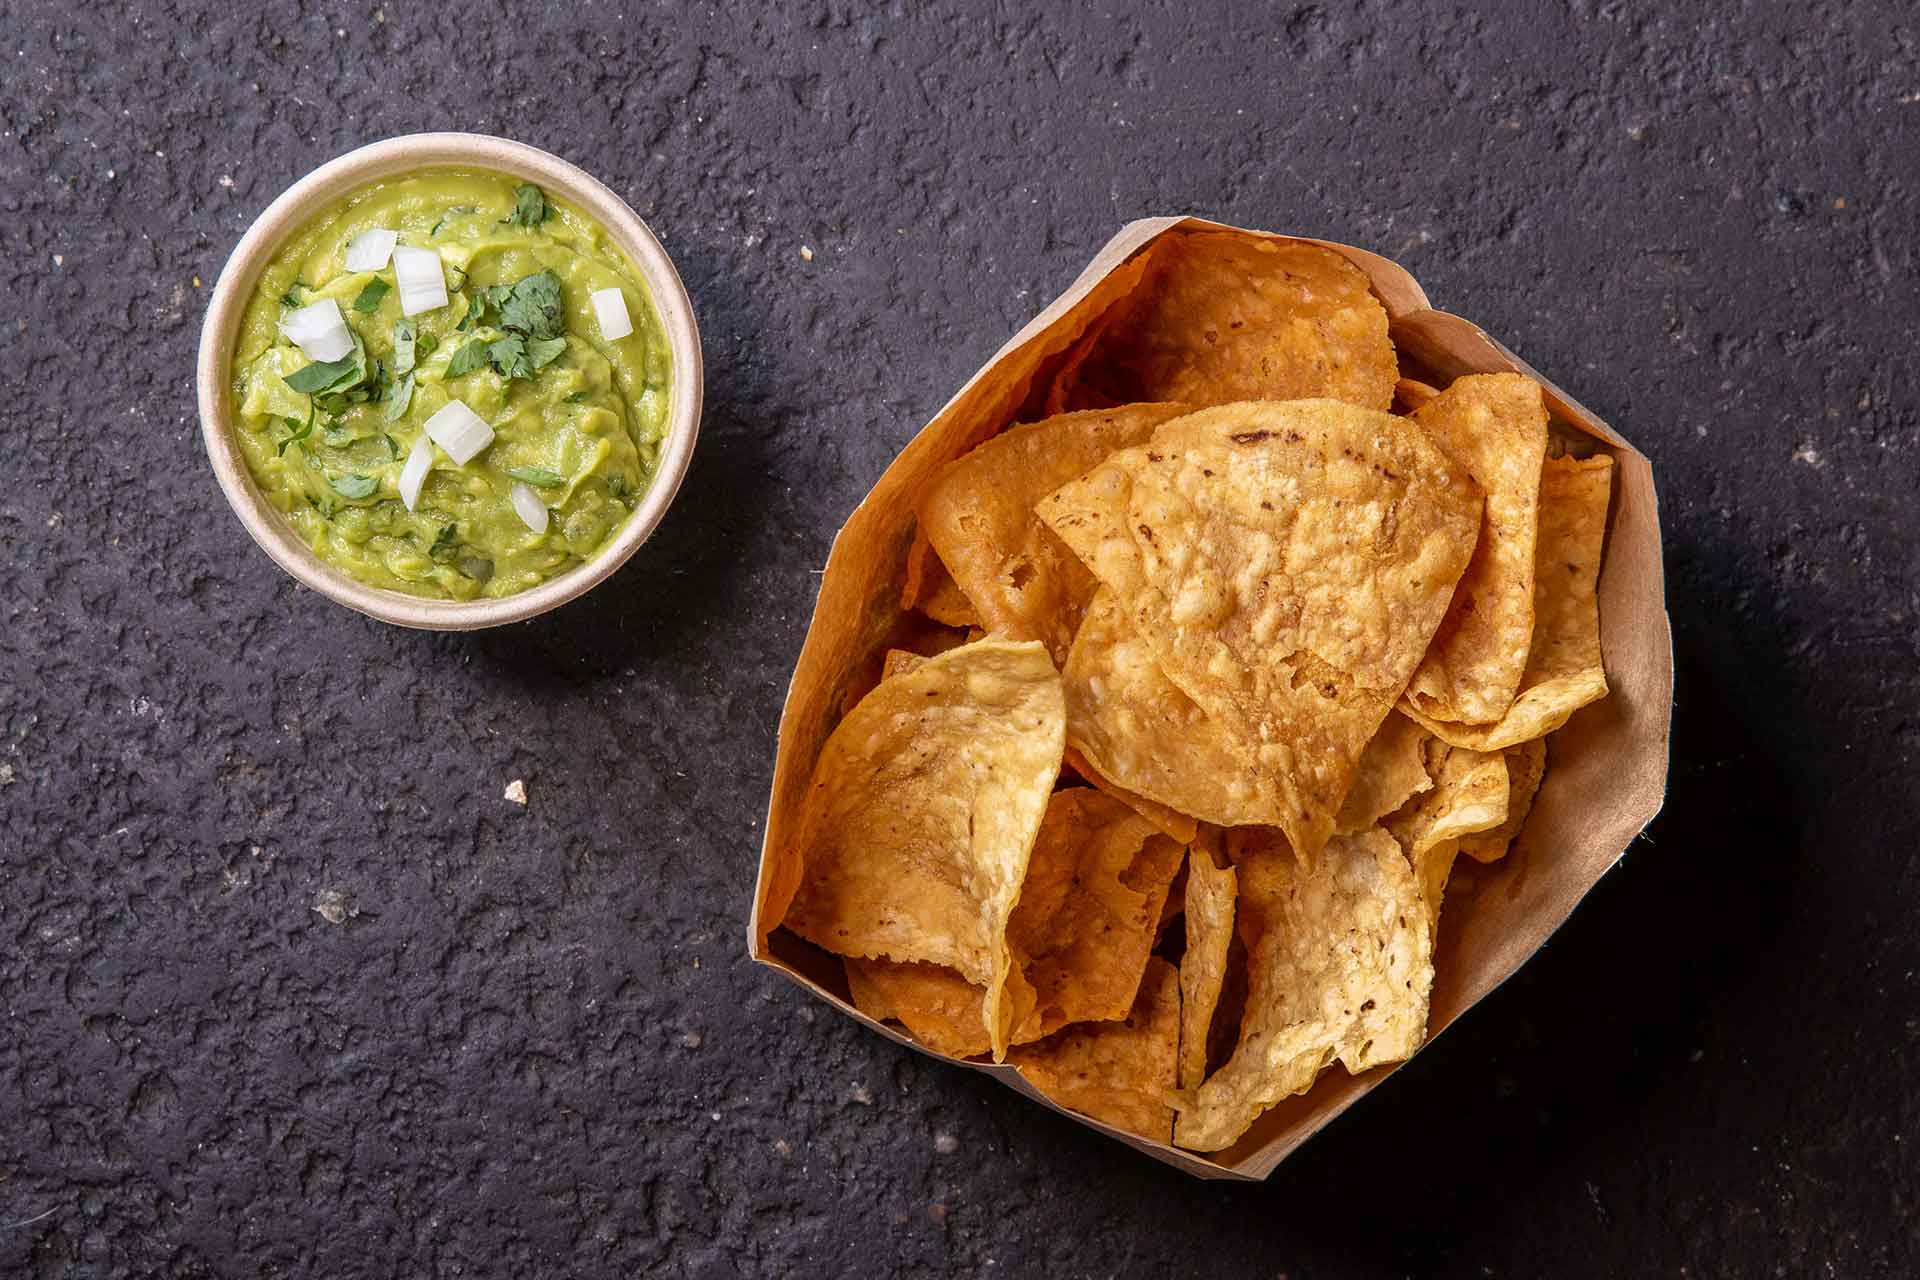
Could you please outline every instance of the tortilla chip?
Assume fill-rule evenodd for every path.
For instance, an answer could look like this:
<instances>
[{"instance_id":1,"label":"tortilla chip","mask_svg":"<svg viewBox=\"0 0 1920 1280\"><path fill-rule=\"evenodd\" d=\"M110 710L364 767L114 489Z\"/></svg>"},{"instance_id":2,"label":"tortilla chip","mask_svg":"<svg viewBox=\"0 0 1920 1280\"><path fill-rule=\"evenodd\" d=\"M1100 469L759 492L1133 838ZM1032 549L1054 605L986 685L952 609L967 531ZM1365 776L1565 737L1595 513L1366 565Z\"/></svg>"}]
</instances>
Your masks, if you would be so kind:
<instances>
[{"instance_id":1,"label":"tortilla chip","mask_svg":"<svg viewBox=\"0 0 1920 1280\"><path fill-rule=\"evenodd\" d=\"M1493 862L1504 856L1524 825L1544 776L1547 753L1546 739L1537 738L1507 749L1504 754L1509 782L1506 820L1499 827L1464 838L1461 843L1461 851L1482 863Z\"/></svg>"},{"instance_id":2,"label":"tortilla chip","mask_svg":"<svg viewBox=\"0 0 1920 1280\"><path fill-rule=\"evenodd\" d=\"M1163 674L1227 732L1252 771L1273 780L1276 803L1260 819L1283 828L1299 856L1310 861L1331 832L1362 752L1423 656L1472 551L1482 502L1470 479L1413 422L1328 400L1225 405L1164 423L1149 444L1120 452L1042 501L1036 511L1116 596L1133 632L1148 642ZM1124 773L1121 785L1152 795Z\"/></svg>"},{"instance_id":3,"label":"tortilla chip","mask_svg":"<svg viewBox=\"0 0 1920 1280\"><path fill-rule=\"evenodd\" d=\"M977 611L952 578L946 565L934 551L923 528L917 528L908 555L901 597L901 608L911 610L916 609L944 625L957 627L976 627L980 621Z\"/></svg>"},{"instance_id":4,"label":"tortilla chip","mask_svg":"<svg viewBox=\"0 0 1920 1280\"><path fill-rule=\"evenodd\" d=\"M1535 562L1534 632L1515 703L1498 723L1481 727L1435 719L1403 699L1400 709L1446 742L1481 751L1494 751L1542 736L1560 727L1576 710L1605 696L1608 689L1600 645L1597 588L1611 488L1612 458L1602 454L1588 459L1550 459L1543 465Z\"/></svg>"},{"instance_id":5,"label":"tortilla chip","mask_svg":"<svg viewBox=\"0 0 1920 1280\"><path fill-rule=\"evenodd\" d=\"M1389 713L1363 752L1352 783L1336 819L1336 832L1350 834L1371 829L1385 816L1400 809L1415 794L1428 790L1433 784L1425 764L1424 744L1431 738L1419 725L1396 713ZM1068 685L1069 735L1073 724L1072 690Z\"/></svg>"},{"instance_id":6,"label":"tortilla chip","mask_svg":"<svg viewBox=\"0 0 1920 1280\"><path fill-rule=\"evenodd\" d=\"M1166 1098L1175 1085L1180 1021L1179 973L1166 961L1154 956L1148 962L1134 1005L1125 1020L1075 1024L1036 1044L1015 1048L1006 1058L1032 1086L1059 1105L1151 1141L1167 1142L1174 1117Z\"/></svg>"},{"instance_id":7,"label":"tortilla chip","mask_svg":"<svg viewBox=\"0 0 1920 1280\"><path fill-rule=\"evenodd\" d=\"M1437 388L1425 382L1402 375L1397 381L1394 390L1392 412L1403 415L1412 415L1418 408L1441 394Z\"/></svg>"},{"instance_id":8,"label":"tortilla chip","mask_svg":"<svg viewBox=\"0 0 1920 1280\"><path fill-rule=\"evenodd\" d=\"M1107 777L1069 743L1064 753L1064 766L1095 787L1120 800L1149 820L1163 833L1183 845L1192 840L1197 830L1195 818L1120 786Z\"/></svg>"},{"instance_id":9,"label":"tortilla chip","mask_svg":"<svg viewBox=\"0 0 1920 1280\"><path fill-rule=\"evenodd\" d=\"M989 638L936 656L912 672L884 681L855 707L827 739L814 771L795 839L803 877L783 921L796 934L842 956L924 962L950 968L986 990L985 1021L996 1057L1006 1049L1014 1011L1003 998L1011 957L1005 936L1060 763L1064 740L1064 705L1058 677L1042 645Z\"/></svg>"},{"instance_id":10,"label":"tortilla chip","mask_svg":"<svg viewBox=\"0 0 1920 1280\"><path fill-rule=\"evenodd\" d=\"M1423 754L1432 785L1384 824L1414 856L1443 842L1498 828L1506 821L1510 784L1505 757L1502 753L1484 753L1452 746L1436 738L1426 737Z\"/></svg>"},{"instance_id":11,"label":"tortilla chip","mask_svg":"<svg viewBox=\"0 0 1920 1280\"><path fill-rule=\"evenodd\" d=\"M1117 449L1144 442L1158 424L1189 411L1179 405L1133 404L1110 410L1070 414L1007 429L948 465L925 490L919 504L919 525L986 627L1017 639L1042 640L1058 662L1063 662L1096 583L1086 569L1033 514L1033 504L1059 486L1089 470Z\"/></svg>"},{"instance_id":12,"label":"tortilla chip","mask_svg":"<svg viewBox=\"0 0 1920 1280\"><path fill-rule=\"evenodd\" d=\"M1405 698L1433 719L1482 724L1499 720L1512 705L1526 664L1534 627L1534 573L1538 509L1548 421L1542 388L1532 379L1512 372L1461 377L1413 415L1449 455L1465 467L1486 495L1478 541L1434 640L1410 682Z\"/></svg>"},{"instance_id":13,"label":"tortilla chip","mask_svg":"<svg viewBox=\"0 0 1920 1280\"><path fill-rule=\"evenodd\" d=\"M950 1057L967 1058L988 1052L991 1046L983 1016L983 990L952 970L931 964L848 958L843 960L854 1005L875 1020L900 1022L922 1045Z\"/></svg>"},{"instance_id":14,"label":"tortilla chip","mask_svg":"<svg viewBox=\"0 0 1920 1280\"><path fill-rule=\"evenodd\" d=\"M1432 927L1409 864L1391 835L1376 831L1330 839L1313 870L1304 870L1282 843L1264 832L1235 832L1233 852L1238 874L1238 919L1248 943L1249 990L1238 1046L1230 1059L1192 1094L1184 1095L1174 1142L1193 1150L1217 1151L1234 1143L1269 1105L1309 1088L1322 1069L1337 1059L1352 1073L1410 1056L1423 1042L1432 977Z\"/></svg>"},{"instance_id":15,"label":"tortilla chip","mask_svg":"<svg viewBox=\"0 0 1920 1280\"><path fill-rule=\"evenodd\" d=\"M905 650L890 649L885 653L882 681L917 670L931 660L929 657Z\"/></svg>"},{"instance_id":16,"label":"tortilla chip","mask_svg":"<svg viewBox=\"0 0 1920 1280\"><path fill-rule=\"evenodd\" d=\"M1226 975L1227 959L1234 928L1234 903L1237 890L1237 874L1233 868L1219 868L1204 849L1189 850L1185 902L1185 948L1179 967L1181 991L1180 1087L1196 1090L1206 1076L1209 1031Z\"/></svg>"},{"instance_id":17,"label":"tortilla chip","mask_svg":"<svg viewBox=\"0 0 1920 1280\"><path fill-rule=\"evenodd\" d=\"M1285 400L1326 397L1385 412L1391 405L1398 370L1385 310L1371 292L1367 276L1337 252L1315 245L1220 232L1192 232L1161 240L1142 284L1115 310L1120 313L1079 368L1078 387L1068 397L1105 396L1119 403L1164 399L1202 406L1249 400Z\"/></svg>"},{"instance_id":18,"label":"tortilla chip","mask_svg":"<svg viewBox=\"0 0 1920 1280\"><path fill-rule=\"evenodd\" d=\"M1023 889L1007 931L1017 964L1037 995L1031 1021L1015 1029L1015 1042L1039 1038L1070 1022L1124 1018L1133 1004L1170 885L1181 864L1183 849L1125 804L1090 787L1055 792L1036 840Z\"/></svg>"},{"instance_id":19,"label":"tortilla chip","mask_svg":"<svg viewBox=\"0 0 1920 1280\"><path fill-rule=\"evenodd\" d=\"M1506 819L1510 786L1505 755L1456 748L1428 735L1422 749L1433 786L1387 820L1385 827L1401 846L1411 864L1431 919L1437 921L1447 881L1465 837L1498 828Z\"/></svg>"},{"instance_id":20,"label":"tortilla chip","mask_svg":"<svg viewBox=\"0 0 1920 1280\"><path fill-rule=\"evenodd\" d=\"M1006 931L1013 959L1006 990L1013 1016L1011 1044L1032 1042L1071 1022L1124 1018L1132 1005L1183 850L1126 805L1089 787L1055 791L1033 846L1021 894ZM855 1004L875 1019L899 1021L927 1047L958 1057L973 1056L989 1048L983 1012L984 989L953 970L933 965L848 958L845 963Z\"/></svg>"},{"instance_id":21,"label":"tortilla chip","mask_svg":"<svg viewBox=\"0 0 1920 1280\"><path fill-rule=\"evenodd\" d=\"M1112 589L1101 587L1088 608L1062 672L1067 705L1069 751L1084 757L1095 771L1119 787L1177 811L1223 827L1268 822L1283 809L1283 798L1276 780L1257 768L1242 742L1200 708L1163 673L1151 645L1133 632Z\"/></svg>"}]
</instances>

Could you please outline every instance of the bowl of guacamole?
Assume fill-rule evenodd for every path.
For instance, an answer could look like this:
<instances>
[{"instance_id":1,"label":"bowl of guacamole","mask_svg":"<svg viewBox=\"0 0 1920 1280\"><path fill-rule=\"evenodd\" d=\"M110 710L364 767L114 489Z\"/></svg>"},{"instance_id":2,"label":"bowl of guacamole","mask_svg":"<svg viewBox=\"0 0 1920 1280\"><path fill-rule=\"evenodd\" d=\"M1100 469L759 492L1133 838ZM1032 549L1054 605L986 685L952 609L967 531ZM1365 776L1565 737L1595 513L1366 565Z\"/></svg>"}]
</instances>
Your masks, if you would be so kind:
<instances>
[{"instance_id":1,"label":"bowl of guacamole","mask_svg":"<svg viewBox=\"0 0 1920 1280\"><path fill-rule=\"evenodd\" d=\"M525 619L573 598L606 578L646 540L672 500L691 456L700 414L702 370L697 326L677 271L650 231L620 198L581 170L541 150L481 135L428 133L373 144L327 164L279 197L240 242L215 288L202 336L198 375L203 437L224 493L254 540L296 578L338 602L390 623L434 629L470 629Z\"/></svg>"}]
</instances>

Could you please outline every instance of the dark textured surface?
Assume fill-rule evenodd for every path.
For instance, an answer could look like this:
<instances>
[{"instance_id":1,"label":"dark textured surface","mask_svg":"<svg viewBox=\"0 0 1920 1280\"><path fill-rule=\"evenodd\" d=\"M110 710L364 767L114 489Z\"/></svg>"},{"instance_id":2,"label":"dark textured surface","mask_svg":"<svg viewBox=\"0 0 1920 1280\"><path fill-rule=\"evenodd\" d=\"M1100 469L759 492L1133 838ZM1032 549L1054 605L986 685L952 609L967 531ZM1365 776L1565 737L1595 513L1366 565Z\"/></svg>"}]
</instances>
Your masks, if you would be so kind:
<instances>
[{"instance_id":1,"label":"dark textured surface","mask_svg":"<svg viewBox=\"0 0 1920 1280\"><path fill-rule=\"evenodd\" d=\"M1919 304L1913 236L1920 223L1920 23L1906 3L1569 3L1145 6L1043 16L1039 7L517 5L508 19L393 3L99 7L0 0L0 242L6 290L0 555L0 1274L215 1276L963 1273L1320 1275L1907 1275L1920 1265L1920 784ZM935 1068L835 1017L743 959L742 937L780 700L832 530L915 427L1129 217L1185 210L1369 245L1408 264L1439 304L1479 320L1647 449L1661 479L1681 692L1668 812L1531 966L1260 1188L1194 1183L969 1075ZM658 538L595 595L529 626L465 638L406 634L303 593L251 546L219 498L198 445L190 367L206 290L251 216L310 167L367 139L431 127L500 132L560 151L625 193L675 253L705 325L710 410L690 481Z\"/></svg>"}]
</instances>

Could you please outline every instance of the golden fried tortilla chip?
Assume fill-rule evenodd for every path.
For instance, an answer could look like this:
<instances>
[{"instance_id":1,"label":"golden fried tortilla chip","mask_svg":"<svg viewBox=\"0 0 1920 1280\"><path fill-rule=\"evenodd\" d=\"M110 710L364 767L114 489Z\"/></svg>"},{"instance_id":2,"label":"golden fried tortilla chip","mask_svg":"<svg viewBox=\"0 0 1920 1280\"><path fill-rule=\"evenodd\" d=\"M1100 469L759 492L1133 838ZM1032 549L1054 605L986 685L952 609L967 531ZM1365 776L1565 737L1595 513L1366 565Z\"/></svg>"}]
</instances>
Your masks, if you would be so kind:
<instances>
[{"instance_id":1,"label":"golden fried tortilla chip","mask_svg":"<svg viewBox=\"0 0 1920 1280\"><path fill-rule=\"evenodd\" d=\"M1179 1082L1182 1089L1197 1089L1205 1077L1210 1026L1226 977L1227 959L1234 928L1234 902L1237 890L1237 874L1232 867L1219 868L1203 848L1189 850L1185 903L1185 948L1179 968L1182 1001Z\"/></svg>"},{"instance_id":2,"label":"golden fried tortilla chip","mask_svg":"<svg viewBox=\"0 0 1920 1280\"><path fill-rule=\"evenodd\" d=\"M1013 960L1005 990L1014 1015L1010 1039L1014 1045L1034 1041L1071 1022L1123 1018L1131 1008L1174 876L1181 864L1183 848L1122 802L1088 787L1054 792L1033 847L1021 893L1006 932ZM984 989L951 969L925 964L848 958L846 967L855 1004L875 1019L900 1021L926 1046L954 1056L972 1056L988 1048L983 1009Z\"/></svg>"},{"instance_id":3,"label":"golden fried tortilla chip","mask_svg":"<svg viewBox=\"0 0 1920 1280\"><path fill-rule=\"evenodd\" d=\"M1015 1042L1041 1037L1070 1022L1124 1018L1133 1003L1172 880L1181 864L1184 849L1124 803L1093 788L1072 788L1054 792L1036 841L1021 895L1007 932L1016 962L1037 995L1031 1024L1016 1027Z\"/></svg>"},{"instance_id":4,"label":"golden fried tortilla chip","mask_svg":"<svg viewBox=\"0 0 1920 1280\"><path fill-rule=\"evenodd\" d=\"M899 675L907 674L922 667L930 660L927 656L900 649L889 649L885 655L882 673L882 680L891 679Z\"/></svg>"},{"instance_id":5,"label":"golden fried tortilla chip","mask_svg":"<svg viewBox=\"0 0 1920 1280\"><path fill-rule=\"evenodd\" d=\"M1163 674L1228 733L1253 773L1273 780L1276 803L1260 820L1284 828L1298 856L1310 861L1331 832L1362 752L1424 654L1474 546L1482 501L1470 478L1410 421L1328 400L1226 405L1164 423L1147 445L1122 451L1040 502L1037 512L1115 595L1132 631L1148 642ZM1121 785L1152 793L1124 774ZM1096 767L1112 767L1091 751Z\"/></svg>"},{"instance_id":6,"label":"golden fried tortilla chip","mask_svg":"<svg viewBox=\"0 0 1920 1280\"><path fill-rule=\"evenodd\" d=\"M1506 820L1510 783L1504 753L1482 753L1452 746L1427 735L1422 749L1432 786L1384 823L1404 851L1412 866L1431 918L1437 920L1447 880L1464 838L1498 828Z\"/></svg>"},{"instance_id":7,"label":"golden fried tortilla chip","mask_svg":"<svg viewBox=\"0 0 1920 1280\"><path fill-rule=\"evenodd\" d=\"M1069 743L1064 753L1064 766L1098 789L1120 800L1148 819L1162 832L1181 844L1191 841L1198 829L1195 818L1123 787L1109 779Z\"/></svg>"},{"instance_id":8,"label":"golden fried tortilla chip","mask_svg":"<svg viewBox=\"0 0 1920 1280\"><path fill-rule=\"evenodd\" d=\"M1133 1006L1125 1020L1074 1024L1037 1043L1014 1048L1006 1058L1030 1084L1054 1102L1116 1128L1159 1142L1167 1142L1174 1117L1166 1098L1175 1085L1180 1022L1180 985L1178 972L1167 961L1150 957Z\"/></svg>"},{"instance_id":9,"label":"golden fried tortilla chip","mask_svg":"<svg viewBox=\"0 0 1920 1280\"><path fill-rule=\"evenodd\" d=\"M1414 856L1442 842L1498 828L1506 819L1510 787L1505 755L1455 747L1429 735L1425 740L1423 754L1432 785L1384 824Z\"/></svg>"},{"instance_id":10,"label":"golden fried tortilla chip","mask_svg":"<svg viewBox=\"0 0 1920 1280\"><path fill-rule=\"evenodd\" d=\"M977 611L952 578L946 565L934 551L923 528L916 528L914 539L909 549L901 597L901 608L911 610L916 609L944 625L957 627L975 627L981 623Z\"/></svg>"},{"instance_id":11,"label":"golden fried tortilla chip","mask_svg":"<svg viewBox=\"0 0 1920 1280\"><path fill-rule=\"evenodd\" d=\"M1504 754L1509 782L1506 820L1499 827L1466 837L1461 841L1461 851L1482 863L1495 861L1504 856L1524 825L1544 776L1547 753L1546 738L1536 738L1507 749Z\"/></svg>"},{"instance_id":12,"label":"golden fried tortilla chip","mask_svg":"<svg viewBox=\"0 0 1920 1280\"><path fill-rule=\"evenodd\" d=\"M1263 239L1232 233L1199 231L1163 238L1156 246L1144 282L1116 307L1112 323L1077 367L1077 386L1062 397L1076 402L1103 395L1115 401L1175 400L1200 406L1248 400L1284 400L1327 397L1383 412L1390 407L1398 374L1385 308L1372 294L1366 275L1336 252L1316 245Z\"/></svg>"},{"instance_id":13,"label":"golden fried tortilla chip","mask_svg":"<svg viewBox=\"0 0 1920 1280\"><path fill-rule=\"evenodd\" d=\"M848 957L844 959L851 997L856 1007L878 1021L898 1021L921 1043L937 1052L962 1059L986 1053L991 1046L983 1015L983 987L972 984L954 970L934 965Z\"/></svg>"},{"instance_id":14,"label":"golden fried tortilla chip","mask_svg":"<svg viewBox=\"0 0 1920 1280\"><path fill-rule=\"evenodd\" d=\"M1220 1150L1234 1143L1266 1108L1311 1086L1321 1069L1338 1059L1352 1073L1408 1057L1423 1043L1433 973L1431 924L1410 866L1392 836L1378 830L1330 839L1310 872L1270 832L1231 832L1238 879L1237 915L1247 943L1249 987L1238 1046L1230 1059L1184 1100L1174 1131L1177 1145L1200 1151Z\"/></svg>"},{"instance_id":15,"label":"golden fried tortilla chip","mask_svg":"<svg viewBox=\"0 0 1920 1280\"><path fill-rule=\"evenodd\" d=\"M1011 958L1005 935L1062 757L1065 709L1057 674L1042 645L991 638L942 653L914 671L881 682L831 733L817 761L796 837L803 877L783 922L796 934L842 956L924 962L949 967L985 989L986 1028L997 1057L1006 1048L1014 1011L1003 997Z\"/></svg>"},{"instance_id":16,"label":"golden fried tortilla chip","mask_svg":"<svg viewBox=\"0 0 1920 1280\"><path fill-rule=\"evenodd\" d=\"M1588 459L1550 459L1543 465L1535 564L1534 631L1517 698L1501 720L1491 725L1466 725L1433 718L1405 699L1400 709L1448 743L1481 751L1494 751L1542 736L1562 726L1575 710L1607 695L1607 685L1600 645L1597 588L1611 488L1612 458L1602 454Z\"/></svg>"},{"instance_id":17,"label":"golden fried tortilla chip","mask_svg":"<svg viewBox=\"0 0 1920 1280\"><path fill-rule=\"evenodd\" d=\"M1278 781L1258 768L1245 746L1166 677L1150 644L1133 632L1112 589L1102 587L1095 595L1069 653L1062 677L1068 708L1069 751L1083 756L1097 773L1127 791L1202 820L1224 826L1270 822L1284 804Z\"/></svg>"},{"instance_id":18,"label":"golden fried tortilla chip","mask_svg":"<svg viewBox=\"0 0 1920 1280\"><path fill-rule=\"evenodd\" d=\"M1397 713L1389 713L1363 752L1352 783L1336 819L1336 830L1345 835L1372 829L1380 819L1404 806L1410 797L1433 786L1425 764L1424 744L1431 736L1418 725ZM1068 695L1070 736L1073 722L1073 705L1070 685Z\"/></svg>"},{"instance_id":19,"label":"golden fried tortilla chip","mask_svg":"<svg viewBox=\"0 0 1920 1280\"><path fill-rule=\"evenodd\" d=\"M1088 471L1113 451L1145 441L1158 424L1189 411L1175 404L1132 404L1109 410L1069 414L1007 429L947 466L927 488L919 504L919 526L986 627L1015 638L1043 641L1058 662L1063 662L1096 583L1086 569L1033 514L1033 504L1062 484Z\"/></svg>"},{"instance_id":20,"label":"golden fried tortilla chip","mask_svg":"<svg viewBox=\"0 0 1920 1280\"><path fill-rule=\"evenodd\" d=\"M1440 394L1438 389L1427 383L1410 377L1402 376L1397 380L1394 392L1392 411L1398 414L1411 415L1420 407Z\"/></svg>"},{"instance_id":21,"label":"golden fried tortilla chip","mask_svg":"<svg viewBox=\"0 0 1920 1280\"><path fill-rule=\"evenodd\" d=\"M1546 452L1548 421L1542 388L1532 379L1512 372L1464 376L1416 411L1413 418L1470 474L1486 495L1477 545L1429 649L1410 682L1405 698L1433 719L1482 724L1498 721L1513 704L1533 636L1535 547L1542 466Z\"/></svg>"}]
</instances>

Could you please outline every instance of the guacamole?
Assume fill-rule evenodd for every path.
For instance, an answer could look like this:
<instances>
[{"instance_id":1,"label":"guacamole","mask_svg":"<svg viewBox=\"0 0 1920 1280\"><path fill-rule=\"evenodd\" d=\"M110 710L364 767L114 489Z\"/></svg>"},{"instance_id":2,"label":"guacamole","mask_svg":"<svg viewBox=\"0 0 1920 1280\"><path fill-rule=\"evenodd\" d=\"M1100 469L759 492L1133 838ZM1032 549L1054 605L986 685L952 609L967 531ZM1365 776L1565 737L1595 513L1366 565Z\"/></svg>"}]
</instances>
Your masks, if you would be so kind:
<instances>
[{"instance_id":1,"label":"guacamole","mask_svg":"<svg viewBox=\"0 0 1920 1280\"><path fill-rule=\"evenodd\" d=\"M528 183L490 172L435 170L371 185L321 213L287 242L266 269L244 316L231 377L241 445L257 485L322 559L363 583L436 599L498 597L528 589L595 555L632 512L654 477L669 410L671 354L642 278L592 219ZM420 264L437 251L446 303L422 311ZM348 249L371 240L384 265L375 270L348 270ZM472 437L450 443L437 424L459 418L488 442L472 453ZM623 304L631 335L608 339L606 307ZM336 359L313 359L292 337L318 351L352 347ZM322 314L334 328L316 342L305 331ZM382 230L398 234L390 257L379 249ZM419 442L414 482L401 484Z\"/></svg>"}]
</instances>

